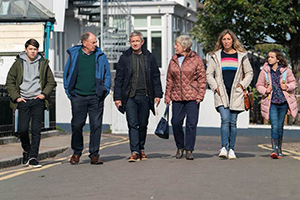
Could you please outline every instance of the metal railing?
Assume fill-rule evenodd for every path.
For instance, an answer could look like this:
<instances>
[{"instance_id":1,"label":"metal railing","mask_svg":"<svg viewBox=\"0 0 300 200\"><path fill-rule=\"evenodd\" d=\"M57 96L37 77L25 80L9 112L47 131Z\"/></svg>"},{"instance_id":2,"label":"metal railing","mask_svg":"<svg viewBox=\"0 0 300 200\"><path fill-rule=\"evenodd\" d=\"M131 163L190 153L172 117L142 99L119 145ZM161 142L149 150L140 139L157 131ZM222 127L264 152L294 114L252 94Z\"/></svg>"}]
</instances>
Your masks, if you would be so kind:
<instances>
[{"instance_id":1,"label":"metal railing","mask_svg":"<svg viewBox=\"0 0 300 200\"><path fill-rule=\"evenodd\" d=\"M131 21L131 8L125 0L91 0L87 1L77 0L73 0L73 6L78 8L78 16L82 16L90 22L96 22L100 24L100 33L97 37L99 40L102 49L105 53L110 63L114 63L118 62L119 58L124 51L129 47L128 38L132 28Z\"/></svg>"},{"instance_id":2,"label":"metal railing","mask_svg":"<svg viewBox=\"0 0 300 200\"><path fill-rule=\"evenodd\" d=\"M0 133L0 137L13 136L15 135L15 122L14 120L15 116L13 111L10 107L9 105L10 101L9 93L8 93L6 88L4 85L0 85ZM56 128L56 114L55 109L56 105L55 98L55 92L54 90L51 94L50 99L51 97L51 103L52 107L50 109L49 114L49 128L43 128L42 127L42 131L53 130L57 129ZM42 126L43 127L44 127L44 121Z\"/></svg>"}]
</instances>

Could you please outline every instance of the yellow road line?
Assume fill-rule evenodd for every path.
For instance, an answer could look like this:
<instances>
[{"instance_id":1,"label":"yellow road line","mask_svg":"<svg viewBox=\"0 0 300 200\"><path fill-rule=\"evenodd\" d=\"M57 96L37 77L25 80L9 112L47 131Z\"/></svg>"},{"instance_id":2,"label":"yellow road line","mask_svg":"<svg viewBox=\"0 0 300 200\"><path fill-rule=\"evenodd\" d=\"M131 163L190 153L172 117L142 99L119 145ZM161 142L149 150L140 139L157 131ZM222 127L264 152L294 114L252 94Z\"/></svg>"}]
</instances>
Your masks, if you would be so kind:
<instances>
[{"instance_id":1,"label":"yellow road line","mask_svg":"<svg viewBox=\"0 0 300 200\"><path fill-rule=\"evenodd\" d=\"M45 165L41 168L36 168L36 169L28 167L26 167L18 169L10 170L3 172L0 173L0 181L15 177L26 173L38 171L52 167L58 165L62 164L61 160L62 161L68 160L71 156L72 155L64 157L55 159L54 163ZM117 138L118 138L118 140L101 144L100 149L101 150L109 147L116 146L122 144L128 143L128 141L129 141L127 137L122 136L106 135L106 137ZM90 153L86 153L82 155L87 155ZM2 176L5 175L7 175L6 176ZM5 174L10 174L8 175ZM87 147L86 149L88 149Z\"/></svg>"},{"instance_id":2,"label":"yellow road line","mask_svg":"<svg viewBox=\"0 0 300 200\"><path fill-rule=\"evenodd\" d=\"M285 156L286 155L287 155L297 160L300 160L300 153L290 150L282 150ZM259 147L266 150L272 150L272 149L271 145L267 144L259 144L258 147Z\"/></svg>"},{"instance_id":3,"label":"yellow road line","mask_svg":"<svg viewBox=\"0 0 300 200\"><path fill-rule=\"evenodd\" d=\"M52 164L45 165L41 168L26 168L26 170L24 171L19 171L15 173L7 175L8 176L0 177L0 181L15 177L23 174L31 172L40 171L54 166L59 165L62 163L56 163Z\"/></svg>"}]
</instances>

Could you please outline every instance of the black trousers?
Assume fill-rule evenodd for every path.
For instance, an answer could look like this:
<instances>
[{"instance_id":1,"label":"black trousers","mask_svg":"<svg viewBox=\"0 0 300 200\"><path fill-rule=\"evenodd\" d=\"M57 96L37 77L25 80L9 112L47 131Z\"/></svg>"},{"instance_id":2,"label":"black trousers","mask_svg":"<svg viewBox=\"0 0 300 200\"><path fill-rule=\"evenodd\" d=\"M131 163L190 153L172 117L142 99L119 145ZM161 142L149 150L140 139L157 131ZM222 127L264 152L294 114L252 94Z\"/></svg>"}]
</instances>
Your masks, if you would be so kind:
<instances>
[{"instance_id":1,"label":"black trousers","mask_svg":"<svg viewBox=\"0 0 300 200\"><path fill-rule=\"evenodd\" d=\"M18 131L20 138L22 147L24 151L29 152L30 159L31 158L37 158L38 156L40 142L43 117L44 107L45 109L45 104L44 100L42 100L38 98L38 99L29 100L28 99L26 103L21 101L18 105L19 114L18 117ZM30 142L29 133L29 124L31 120L30 129L31 136L31 140Z\"/></svg>"}]
</instances>

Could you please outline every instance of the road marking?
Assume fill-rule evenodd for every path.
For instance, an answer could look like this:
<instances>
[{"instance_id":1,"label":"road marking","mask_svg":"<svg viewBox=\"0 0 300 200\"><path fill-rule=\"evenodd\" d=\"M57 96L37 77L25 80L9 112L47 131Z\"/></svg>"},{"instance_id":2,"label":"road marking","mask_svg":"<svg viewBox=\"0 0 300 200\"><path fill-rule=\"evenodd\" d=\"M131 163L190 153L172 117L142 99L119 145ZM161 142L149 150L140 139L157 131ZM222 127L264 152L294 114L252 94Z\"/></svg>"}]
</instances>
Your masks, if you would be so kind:
<instances>
[{"instance_id":1,"label":"road marking","mask_svg":"<svg viewBox=\"0 0 300 200\"><path fill-rule=\"evenodd\" d=\"M284 149L286 150L282 150L284 155L290 156L291 157L297 160L300 160L300 153L290 150L288 150ZM258 147L259 147L266 150L272 150L272 146L268 144L259 144Z\"/></svg>"},{"instance_id":2,"label":"road marking","mask_svg":"<svg viewBox=\"0 0 300 200\"><path fill-rule=\"evenodd\" d=\"M0 181L1 181L25 174L27 173L39 171L50 168L51 167L63 164L62 160L63 161L69 160L69 159L72 155L64 157L55 159L53 163L49 164L45 164L42 168L35 168L25 167L17 169L10 170L3 172L0 173ZM100 150L110 147L119 145L124 144L129 142L129 140L127 137L121 136L110 135L106 135L106 137L115 138L119 140L104 143L100 145ZM84 153L86 154L81 154L85 156L89 154L90 153ZM86 150L88 150L88 148L83 149Z\"/></svg>"}]
</instances>

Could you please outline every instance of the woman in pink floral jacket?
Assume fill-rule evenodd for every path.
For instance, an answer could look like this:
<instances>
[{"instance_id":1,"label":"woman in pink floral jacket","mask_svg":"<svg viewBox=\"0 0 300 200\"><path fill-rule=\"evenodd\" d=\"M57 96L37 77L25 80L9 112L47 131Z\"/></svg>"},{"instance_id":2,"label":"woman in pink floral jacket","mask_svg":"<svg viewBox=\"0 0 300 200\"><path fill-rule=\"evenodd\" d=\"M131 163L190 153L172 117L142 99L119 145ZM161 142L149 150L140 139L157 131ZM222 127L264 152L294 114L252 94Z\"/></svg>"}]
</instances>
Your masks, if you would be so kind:
<instances>
[{"instance_id":1,"label":"woman in pink floral jacket","mask_svg":"<svg viewBox=\"0 0 300 200\"><path fill-rule=\"evenodd\" d=\"M259 75L258 80L256 85L258 92L262 94L261 107L261 113L264 118L271 121L271 135L272 151L270 155L272 159L283 158L282 149L282 143L283 133L284 119L286 114L292 114L293 117L296 117L298 110L297 102L294 93L296 86L296 80L292 72L288 67L288 64L282 52L276 49L272 49L268 54L267 61L263 67Z\"/></svg>"}]
</instances>

